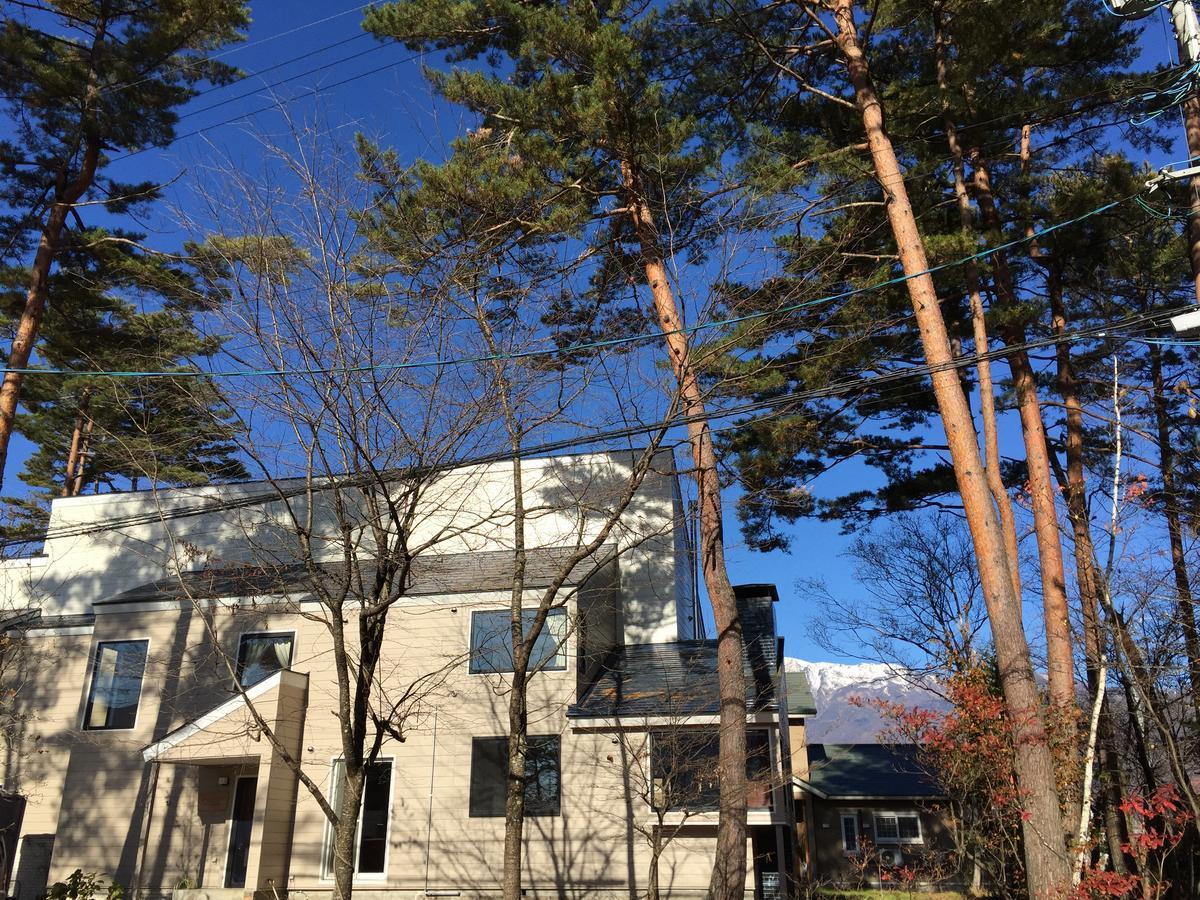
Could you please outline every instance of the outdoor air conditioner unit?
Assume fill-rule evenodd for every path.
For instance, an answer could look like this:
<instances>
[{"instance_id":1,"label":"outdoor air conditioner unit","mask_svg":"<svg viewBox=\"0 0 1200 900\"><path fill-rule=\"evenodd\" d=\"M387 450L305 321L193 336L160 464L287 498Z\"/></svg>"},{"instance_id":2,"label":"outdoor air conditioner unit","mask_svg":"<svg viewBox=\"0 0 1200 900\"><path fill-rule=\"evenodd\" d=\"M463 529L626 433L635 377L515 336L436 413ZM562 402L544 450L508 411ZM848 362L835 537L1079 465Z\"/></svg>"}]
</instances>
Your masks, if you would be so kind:
<instances>
[{"instance_id":1,"label":"outdoor air conditioner unit","mask_svg":"<svg viewBox=\"0 0 1200 900\"><path fill-rule=\"evenodd\" d=\"M883 848L878 851L881 864L886 867L901 867L904 863L902 853L899 848Z\"/></svg>"}]
</instances>

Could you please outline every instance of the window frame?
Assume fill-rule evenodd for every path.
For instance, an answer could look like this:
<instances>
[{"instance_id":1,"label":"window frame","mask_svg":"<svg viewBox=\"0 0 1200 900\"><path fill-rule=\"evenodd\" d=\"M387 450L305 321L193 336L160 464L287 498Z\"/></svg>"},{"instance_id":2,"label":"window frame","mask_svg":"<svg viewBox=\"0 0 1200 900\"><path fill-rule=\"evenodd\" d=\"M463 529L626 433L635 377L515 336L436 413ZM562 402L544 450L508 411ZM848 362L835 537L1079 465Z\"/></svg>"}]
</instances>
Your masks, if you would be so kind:
<instances>
[{"instance_id":1,"label":"window frame","mask_svg":"<svg viewBox=\"0 0 1200 900\"><path fill-rule=\"evenodd\" d=\"M919 810L904 811L878 810L873 812L872 821L874 832L875 845L882 846L924 845L924 834ZM882 838L879 833L878 821L889 818L896 820L896 837ZM917 825L917 836L913 838L906 838L901 834L899 822L900 818L913 819Z\"/></svg>"},{"instance_id":2,"label":"window frame","mask_svg":"<svg viewBox=\"0 0 1200 900\"><path fill-rule=\"evenodd\" d=\"M362 873L358 871L361 849L361 845L358 839L361 835L362 820L366 805L360 803L359 817L356 825L355 862L352 883L386 884L390 870L391 834L394 814L396 775L395 756L379 756L369 764L387 763L390 769L383 871L378 873ZM319 873L319 882L328 883L335 881L332 866L328 865L332 849L333 827L326 816L324 821ZM327 797L333 798L335 782L338 770L338 764L344 762L344 756L338 755L330 759Z\"/></svg>"},{"instance_id":3,"label":"window frame","mask_svg":"<svg viewBox=\"0 0 1200 900\"><path fill-rule=\"evenodd\" d=\"M468 649L468 675L501 675L513 673L512 667L504 668L480 667L480 656L476 653L475 642L477 616L481 614L502 614L511 616L511 608L481 608L471 610L468 623L467 645ZM557 606L549 609L542 633L553 637L550 627L551 619L561 618L563 622L563 632L557 643L553 659L561 655L562 659L561 666L543 664L529 667L530 673L540 672L566 673L570 668L570 655L568 651L569 635L567 629L567 619L568 611L565 606ZM536 614L538 608L522 606L522 615L529 613Z\"/></svg>"},{"instance_id":4,"label":"window frame","mask_svg":"<svg viewBox=\"0 0 1200 900\"><path fill-rule=\"evenodd\" d=\"M95 642L89 665L80 725L80 731L98 732L135 731L140 723L141 703L146 681L146 670L148 665L152 643L149 635L117 638ZM145 644L145 657L138 687L137 701L133 723L128 726L117 727L109 726L89 726L94 699L96 669L102 648L106 645L140 643Z\"/></svg>"},{"instance_id":5,"label":"window frame","mask_svg":"<svg viewBox=\"0 0 1200 900\"><path fill-rule=\"evenodd\" d=\"M558 779L555 811L551 813L531 813L527 810L525 814L527 818L557 818L562 816L563 796L562 738L560 733L527 735L527 740L553 740L556 744L557 768ZM471 791L474 780L475 749L478 743L486 741L507 744L508 735L485 735L471 737L471 762L468 773L467 812L468 819L502 819L506 815L503 810L498 813L476 813L472 811ZM528 793L528 755L526 774L527 782L526 789ZM502 759L508 759L506 751Z\"/></svg>"},{"instance_id":6,"label":"window frame","mask_svg":"<svg viewBox=\"0 0 1200 900\"><path fill-rule=\"evenodd\" d=\"M839 829L843 855L848 856L855 856L862 852L862 830L859 822L860 817L857 810L844 810L839 813ZM852 823L855 842L854 848L847 846L846 835L847 837L846 824L847 820Z\"/></svg>"},{"instance_id":7,"label":"window frame","mask_svg":"<svg viewBox=\"0 0 1200 900\"><path fill-rule=\"evenodd\" d=\"M778 773L777 740L775 729L766 724L747 723L746 729L747 739L747 749L749 749L749 737L752 732L759 732L765 737L766 759L768 778L764 781L759 782L767 785L766 796L767 806L750 806L749 809L755 812L772 811L776 806L775 802L778 785L774 783L774 776ZM659 779L654 774L655 744L662 739L660 735L671 730L699 732L709 732L719 739L719 728L715 726L688 727L685 723L680 725L651 728L648 733L648 741L651 767L650 808L655 810L655 803L661 789L658 784ZM717 812L717 805L704 804L693 809L688 809L689 814L708 814ZM666 813L678 813L684 811L684 808L667 806ZM754 781L747 770L747 786ZM751 758L748 751L747 758L748 766ZM717 788L719 793L719 782Z\"/></svg>"},{"instance_id":8,"label":"window frame","mask_svg":"<svg viewBox=\"0 0 1200 900\"><path fill-rule=\"evenodd\" d=\"M237 685L241 690L247 690L255 685L243 684L242 677L242 667L241 656L243 643L248 638L270 636L277 636L290 635L291 642L288 665L280 671L290 671L294 662L296 654L296 633L295 629L274 631L266 630L245 631L239 634L234 668Z\"/></svg>"}]
</instances>

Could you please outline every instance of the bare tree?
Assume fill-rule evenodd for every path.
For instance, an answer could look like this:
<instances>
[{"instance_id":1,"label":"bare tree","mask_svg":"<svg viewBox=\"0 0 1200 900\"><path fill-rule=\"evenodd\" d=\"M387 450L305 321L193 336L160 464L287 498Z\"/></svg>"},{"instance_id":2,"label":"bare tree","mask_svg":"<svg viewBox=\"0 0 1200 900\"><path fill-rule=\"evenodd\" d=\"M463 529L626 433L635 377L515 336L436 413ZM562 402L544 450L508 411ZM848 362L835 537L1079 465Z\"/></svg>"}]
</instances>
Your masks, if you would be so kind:
<instances>
[{"instance_id":1,"label":"bare tree","mask_svg":"<svg viewBox=\"0 0 1200 900\"><path fill-rule=\"evenodd\" d=\"M825 649L839 654L847 647L891 665L900 674L926 682L925 675L946 675L977 664L986 615L982 600L979 574L970 537L959 519L937 514L929 516L906 515L876 534L857 537L845 553L863 593L853 596L834 595L822 581L800 581L801 589L820 609L811 621L816 639Z\"/></svg>"}]
</instances>

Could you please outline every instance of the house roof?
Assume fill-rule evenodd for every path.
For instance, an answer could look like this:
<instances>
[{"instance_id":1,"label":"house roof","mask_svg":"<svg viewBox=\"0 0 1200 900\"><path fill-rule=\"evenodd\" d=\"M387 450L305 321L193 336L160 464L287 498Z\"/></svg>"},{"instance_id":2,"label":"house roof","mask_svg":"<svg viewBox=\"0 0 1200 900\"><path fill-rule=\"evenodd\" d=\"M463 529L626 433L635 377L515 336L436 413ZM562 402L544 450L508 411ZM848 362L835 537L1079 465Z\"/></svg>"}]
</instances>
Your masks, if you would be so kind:
<instances>
[{"instance_id":1,"label":"house roof","mask_svg":"<svg viewBox=\"0 0 1200 900\"><path fill-rule=\"evenodd\" d=\"M785 672L785 688L789 715L804 717L817 715L817 709L810 685L804 672L800 671Z\"/></svg>"},{"instance_id":2,"label":"house roof","mask_svg":"<svg viewBox=\"0 0 1200 900\"><path fill-rule=\"evenodd\" d=\"M313 593L313 577L302 563L275 566L251 565L194 571L144 584L100 601L96 605L123 603L261 596L287 596ZM407 595L449 594L512 589L514 574L513 552L508 550L419 555L412 560ZM532 589L544 588L560 575L578 547L533 548L527 551L525 586ZM577 584L617 555L616 545L605 544L591 557L576 564L566 584ZM327 590L336 590L347 576L328 564L323 570ZM373 575L373 566L363 563L353 574L369 582Z\"/></svg>"},{"instance_id":3,"label":"house roof","mask_svg":"<svg viewBox=\"0 0 1200 900\"><path fill-rule=\"evenodd\" d=\"M20 631L36 628L62 628L88 626L95 624L95 616L91 614L57 615L44 615L41 610L34 607L13 611L0 616L0 631Z\"/></svg>"},{"instance_id":4,"label":"house roof","mask_svg":"<svg viewBox=\"0 0 1200 900\"><path fill-rule=\"evenodd\" d=\"M826 799L907 798L942 796L943 792L917 761L917 744L829 744L815 743L808 746L809 762L808 779L800 780L801 786Z\"/></svg>"}]
</instances>

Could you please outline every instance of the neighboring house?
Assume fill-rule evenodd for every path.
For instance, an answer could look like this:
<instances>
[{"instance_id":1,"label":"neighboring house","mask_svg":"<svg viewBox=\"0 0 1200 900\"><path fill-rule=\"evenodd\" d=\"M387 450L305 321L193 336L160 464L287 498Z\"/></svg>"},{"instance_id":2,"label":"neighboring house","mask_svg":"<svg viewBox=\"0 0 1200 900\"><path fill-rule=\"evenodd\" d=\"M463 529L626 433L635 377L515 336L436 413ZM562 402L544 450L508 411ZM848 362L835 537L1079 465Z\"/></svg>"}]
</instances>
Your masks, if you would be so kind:
<instances>
[{"instance_id":1,"label":"neighboring house","mask_svg":"<svg viewBox=\"0 0 1200 900\"><path fill-rule=\"evenodd\" d=\"M949 865L954 846L943 808L941 790L917 762L915 744L829 744L815 743L808 745L807 772L795 772L795 782L804 810L803 819L808 851L810 879L839 884L894 882L897 876L891 870L907 867L920 881L957 879L957 873Z\"/></svg>"},{"instance_id":2,"label":"neighboring house","mask_svg":"<svg viewBox=\"0 0 1200 900\"><path fill-rule=\"evenodd\" d=\"M331 893L329 828L316 802L249 713L251 703L313 782L337 796L340 744L330 634L312 597L314 575L286 558L287 518L265 484L77 497L54 501L43 556L0 563L10 628L29 652L20 679L18 724L9 736L2 787L25 801L9 895L30 900L77 868L116 880L142 897L319 898ZM525 886L529 895L631 898L644 894L650 854L643 836L658 803L688 827L674 828L658 869L667 896L700 896L707 886L715 844L712 743L716 721L715 642L706 640L692 577L693 565L673 462L665 453L602 548L567 577L564 606L550 616L530 694ZM423 673L439 670L439 684L407 725L404 743L389 740L369 773L356 844L356 892L404 891L427 896L497 895L503 838L507 620L514 575L509 464L452 469L430 499L429 527L455 535L415 562L408 591L389 613L380 691L399 690ZM804 756L803 733L803 684L781 675L772 586L746 586L737 590L746 627L753 777L747 890L765 898L781 892L796 854L791 769ZM623 484L632 456L616 453L524 461L528 553L525 586L530 603L595 526L590 510L607 508L600 487ZM665 788L673 737L686 732L698 760ZM334 535L325 509L313 509L310 521Z\"/></svg>"}]
</instances>

